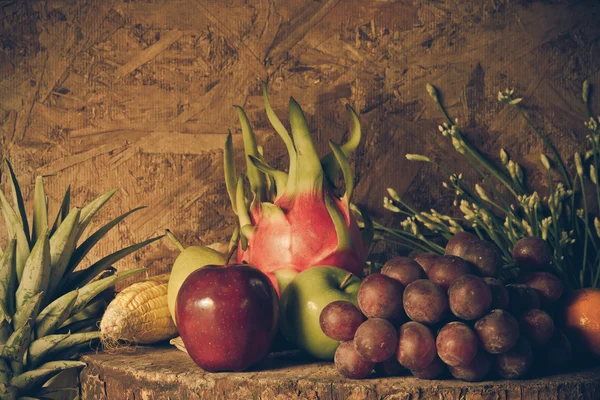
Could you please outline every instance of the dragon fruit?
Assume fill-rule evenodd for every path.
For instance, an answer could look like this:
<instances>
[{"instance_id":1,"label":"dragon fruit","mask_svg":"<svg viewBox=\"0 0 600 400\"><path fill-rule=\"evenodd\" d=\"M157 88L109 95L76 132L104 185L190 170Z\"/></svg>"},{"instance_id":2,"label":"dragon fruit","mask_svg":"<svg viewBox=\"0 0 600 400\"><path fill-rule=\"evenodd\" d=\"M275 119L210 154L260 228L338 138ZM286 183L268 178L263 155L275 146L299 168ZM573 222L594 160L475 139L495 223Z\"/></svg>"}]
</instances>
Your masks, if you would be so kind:
<instances>
[{"instance_id":1,"label":"dragon fruit","mask_svg":"<svg viewBox=\"0 0 600 400\"><path fill-rule=\"evenodd\" d=\"M290 163L288 173L278 170L267 164L258 146L249 121L242 107L236 107L241 125L246 159L246 174L251 191L250 199L246 199L243 175L236 178L231 133L227 137L225 146L224 169L227 189L233 209L239 220L239 244L237 252L237 263L249 263L267 274L278 291L298 273L313 266L325 265L339 267L361 277L367 253L368 230L361 231L351 211L351 199L354 182L354 177L347 158L358 146L361 136L360 122L352 107L347 106L353 125L348 141L340 146L329 140L332 152L319 160L304 114L297 102L291 97L289 105L291 136L274 112L269 102L265 87L263 86L264 103L268 119L285 144L289 155ZM334 193L337 189L334 185L341 169L345 183L345 194L339 199Z\"/></svg>"}]
</instances>

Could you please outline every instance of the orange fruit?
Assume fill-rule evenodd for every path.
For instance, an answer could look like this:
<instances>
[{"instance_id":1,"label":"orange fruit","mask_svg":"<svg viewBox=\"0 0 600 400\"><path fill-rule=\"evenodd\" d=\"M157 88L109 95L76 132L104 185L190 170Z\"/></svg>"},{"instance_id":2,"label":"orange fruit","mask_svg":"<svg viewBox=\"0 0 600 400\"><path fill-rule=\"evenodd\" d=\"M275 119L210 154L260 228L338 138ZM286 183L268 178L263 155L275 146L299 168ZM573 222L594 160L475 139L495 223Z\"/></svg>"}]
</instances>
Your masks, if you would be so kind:
<instances>
[{"instance_id":1,"label":"orange fruit","mask_svg":"<svg viewBox=\"0 0 600 400\"><path fill-rule=\"evenodd\" d=\"M584 347L595 355L600 357L600 289L585 288L577 290L569 297L565 305L563 316L567 331L572 338L581 343Z\"/></svg>"}]
</instances>

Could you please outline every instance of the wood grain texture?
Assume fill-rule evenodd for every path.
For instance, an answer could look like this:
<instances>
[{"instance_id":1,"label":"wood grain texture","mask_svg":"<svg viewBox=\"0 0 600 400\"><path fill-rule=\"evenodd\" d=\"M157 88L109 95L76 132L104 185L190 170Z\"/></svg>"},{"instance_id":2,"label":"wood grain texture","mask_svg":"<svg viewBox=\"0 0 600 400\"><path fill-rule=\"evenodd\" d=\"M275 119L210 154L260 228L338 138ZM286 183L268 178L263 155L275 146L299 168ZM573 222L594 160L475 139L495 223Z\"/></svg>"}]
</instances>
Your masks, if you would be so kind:
<instances>
[{"instance_id":1,"label":"wood grain texture","mask_svg":"<svg viewBox=\"0 0 600 400\"><path fill-rule=\"evenodd\" d=\"M600 370L596 368L578 372L524 380L509 380L468 383L456 380L422 380L412 377L376 378L361 380L352 380L341 377L332 363L312 362L298 355L273 354L256 370L240 373L207 373L198 368L186 354L174 348L160 348L138 347L135 351L122 354L105 354L87 355L82 358L89 365L80 373L82 398L102 400L149 399L188 399L219 400L223 399L330 400L398 400L403 399L418 400L431 399L494 400L498 399L513 400L596 400L600 395Z\"/></svg>"},{"instance_id":2,"label":"wood grain texture","mask_svg":"<svg viewBox=\"0 0 600 400\"><path fill-rule=\"evenodd\" d=\"M578 97L583 79L600 85L600 4L596 1L527 1L523 0L471 1L370 1L230 0L76 1L57 0L44 2L24 1L0 3L0 90L1 156L10 158L22 183L26 200L31 202L33 177L46 174L45 182L53 214L69 183L77 206L112 188L122 188L91 229L137 205L149 206L124 222L89 254L86 263L128 244L162 233L168 226L187 244L226 240L232 229L235 214L228 208L222 170L222 144L228 129L233 131L240 150L240 131L232 104L244 105L272 164L286 167L284 148L267 122L260 96L260 81L267 81L274 109L285 120L288 98L293 95L304 108L321 154L327 150L327 138L340 142L349 127L344 102L359 110L365 139L352 161L356 171L355 200L371 209L375 217L387 223L398 222L381 206L386 187L393 187L411 203L448 212L453 196L442 188L442 177L431 166L405 161L404 153L424 153L476 180L436 129L442 120L423 87L428 81L440 88L451 115L459 118L468 138L495 161L501 146L528 170L534 182L543 147L514 112L496 102L497 91L512 86L525 100L537 123L566 156L583 141L585 110ZM152 275L167 271L178 252L162 240L117 264L119 269L148 266ZM236 161L241 168L243 159L238 150ZM1 229L0 245L7 241Z\"/></svg>"}]
</instances>

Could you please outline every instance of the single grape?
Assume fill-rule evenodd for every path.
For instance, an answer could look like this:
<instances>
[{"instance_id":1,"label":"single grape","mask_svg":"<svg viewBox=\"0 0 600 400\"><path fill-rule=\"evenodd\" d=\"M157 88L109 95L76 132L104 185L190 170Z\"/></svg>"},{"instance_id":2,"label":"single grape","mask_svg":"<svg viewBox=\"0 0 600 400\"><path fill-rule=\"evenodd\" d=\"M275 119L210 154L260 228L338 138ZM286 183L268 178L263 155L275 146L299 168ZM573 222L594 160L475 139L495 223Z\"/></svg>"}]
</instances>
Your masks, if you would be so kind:
<instances>
[{"instance_id":1,"label":"single grape","mask_svg":"<svg viewBox=\"0 0 600 400\"><path fill-rule=\"evenodd\" d=\"M540 238L536 237L526 237L517 241L514 246L512 252L512 256L515 263L520 267L526 269L539 269L548 267L552 260L552 251L547 242Z\"/></svg>"},{"instance_id":2,"label":"single grape","mask_svg":"<svg viewBox=\"0 0 600 400\"><path fill-rule=\"evenodd\" d=\"M484 280L490 288L492 295L492 300L491 309L507 309L509 305L509 295L508 291L505 287L502 282L495 278L491 277L485 277Z\"/></svg>"},{"instance_id":3,"label":"single grape","mask_svg":"<svg viewBox=\"0 0 600 400\"><path fill-rule=\"evenodd\" d=\"M463 275L455 280L448 290L449 305L451 310L454 315L464 320L474 320L480 318L487 313L490 309L492 301L492 293L489 286L483 279L473 275Z\"/></svg>"},{"instance_id":4,"label":"single grape","mask_svg":"<svg viewBox=\"0 0 600 400\"><path fill-rule=\"evenodd\" d=\"M509 284L505 286L509 294L509 306L508 310L514 315L521 315L532 309L540 308L541 304L540 297L536 290L524 284Z\"/></svg>"},{"instance_id":5,"label":"single grape","mask_svg":"<svg viewBox=\"0 0 600 400\"><path fill-rule=\"evenodd\" d=\"M392 320L399 318L402 314L402 299L403 289L402 285L393 279L377 272L366 277L360 285L357 297L360 310L369 318L382 318Z\"/></svg>"},{"instance_id":6,"label":"single grape","mask_svg":"<svg viewBox=\"0 0 600 400\"><path fill-rule=\"evenodd\" d=\"M341 342L336 351L334 357L334 364L338 371L345 377L353 379L361 379L367 377L373 370L375 366L375 363L366 360L360 356L356 349L353 341Z\"/></svg>"},{"instance_id":7,"label":"single grape","mask_svg":"<svg viewBox=\"0 0 600 400\"><path fill-rule=\"evenodd\" d=\"M520 338L516 344L511 350L495 356L494 364L496 372L501 376L508 379L515 379L521 377L527 373L531 367L533 362L533 355L531 347L528 341L524 338Z\"/></svg>"},{"instance_id":8,"label":"single grape","mask_svg":"<svg viewBox=\"0 0 600 400\"><path fill-rule=\"evenodd\" d=\"M529 341L533 347L538 347L543 345L549 341L554 332L554 323L549 314L539 309L532 309L520 317L520 327L521 332Z\"/></svg>"},{"instance_id":9,"label":"single grape","mask_svg":"<svg viewBox=\"0 0 600 400\"><path fill-rule=\"evenodd\" d=\"M537 290L542 304L548 305L558 300L562 295L564 286L561 280L552 273L537 271L528 274L520 279L519 282Z\"/></svg>"},{"instance_id":10,"label":"single grape","mask_svg":"<svg viewBox=\"0 0 600 400\"><path fill-rule=\"evenodd\" d=\"M440 286L446 291L454 281L454 280L463 275L469 274L471 271L469 265L463 259L456 256L449 255L447 256L442 256L435 261L429 270L428 275L429 279Z\"/></svg>"},{"instance_id":11,"label":"single grape","mask_svg":"<svg viewBox=\"0 0 600 400\"><path fill-rule=\"evenodd\" d=\"M429 324L433 324L442 320L447 313L449 307L447 295L441 287L429 280L421 279L413 282L406 287L404 291L403 298L404 309L409 318L415 321Z\"/></svg>"},{"instance_id":12,"label":"single grape","mask_svg":"<svg viewBox=\"0 0 600 400\"><path fill-rule=\"evenodd\" d=\"M480 239L474 234L467 232L463 231L455 234L450 238L446 245L445 250L445 255L451 255L459 257L463 257L467 244Z\"/></svg>"},{"instance_id":13,"label":"single grape","mask_svg":"<svg viewBox=\"0 0 600 400\"><path fill-rule=\"evenodd\" d=\"M466 261L471 263L475 268L477 274L481 276L487 276L496 277L502 265L502 257L498 248L495 244L484 240L478 240L467 243L466 248L462 257Z\"/></svg>"},{"instance_id":14,"label":"single grape","mask_svg":"<svg viewBox=\"0 0 600 400\"><path fill-rule=\"evenodd\" d=\"M365 359L372 362L381 362L393 356L395 352L398 342L396 329L391 323L384 319L380 318L372 318L367 320L360 325L356 332L354 339L355 346L359 354Z\"/></svg>"},{"instance_id":15,"label":"single grape","mask_svg":"<svg viewBox=\"0 0 600 400\"><path fill-rule=\"evenodd\" d=\"M406 368L413 370L419 370L428 366L434 359L436 355L436 348L434 335L428 327L418 322L411 321L402 325L398 332L398 344L396 356L399 363Z\"/></svg>"},{"instance_id":16,"label":"single grape","mask_svg":"<svg viewBox=\"0 0 600 400\"><path fill-rule=\"evenodd\" d=\"M401 365L397 360L395 356L393 356L388 359L382 362L377 363L375 368L376 373L380 376L397 376L405 374L408 370Z\"/></svg>"},{"instance_id":17,"label":"single grape","mask_svg":"<svg viewBox=\"0 0 600 400\"><path fill-rule=\"evenodd\" d=\"M510 350L516 343L519 337L519 325L517 321L511 314L504 310L493 310L475 323L475 330L484 350L492 354L499 354Z\"/></svg>"},{"instance_id":18,"label":"single grape","mask_svg":"<svg viewBox=\"0 0 600 400\"><path fill-rule=\"evenodd\" d=\"M432 380L433 379L440 378L446 370L446 366L439 357L436 356L432 362L424 368L420 369L416 369L410 370L412 374L416 377L420 379Z\"/></svg>"},{"instance_id":19,"label":"single grape","mask_svg":"<svg viewBox=\"0 0 600 400\"><path fill-rule=\"evenodd\" d=\"M462 322L451 322L443 327L438 333L436 340L436 346L438 355L444 363L450 366L466 366L471 362L477 353L479 342L477 336L473 330Z\"/></svg>"},{"instance_id":20,"label":"single grape","mask_svg":"<svg viewBox=\"0 0 600 400\"><path fill-rule=\"evenodd\" d=\"M416 255L415 255L413 259L416 262L420 265L426 274L427 275L430 268L434 261L436 261L440 256L436 254L430 253L420 253Z\"/></svg>"},{"instance_id":21,"label":"single grape","mask_svg":"<svg viewBox=\"0 0 600 400\"><path fill-rule=\"evenodd\" d=\"M332 339L340 341L347 341L352 340L357 329L364 322L364 317L358 308L352 303L345 301L334 301L323 308L320 315L319 322L321 329L325 335Z\"/></svg>"},{"instance_id":22,"label":"single grape","mask_svg":"<svg viewBox=\"0 0 600 400\"><path fill-rule=\"evenodd\" d=\"M491 356L483 351L479 351L473 359L468 365L464 366L453 367L451 366L448 368L452 376L463 381L472 382L481 381L485 378L489 371L492 363Z\"/></svg>"},{"instance_id":23,"label":"single grape","mask_svg":"<svg viewBox=\"0 0 600 400\"><path fill-rule=\"evenodd\" d=\"M381 273L397 281L404 287L416 280L421 279L425 279L426 275L422 267L415 261L407 257L394 257L384 264L381 270Z\"/></svg>"}]
</instances>

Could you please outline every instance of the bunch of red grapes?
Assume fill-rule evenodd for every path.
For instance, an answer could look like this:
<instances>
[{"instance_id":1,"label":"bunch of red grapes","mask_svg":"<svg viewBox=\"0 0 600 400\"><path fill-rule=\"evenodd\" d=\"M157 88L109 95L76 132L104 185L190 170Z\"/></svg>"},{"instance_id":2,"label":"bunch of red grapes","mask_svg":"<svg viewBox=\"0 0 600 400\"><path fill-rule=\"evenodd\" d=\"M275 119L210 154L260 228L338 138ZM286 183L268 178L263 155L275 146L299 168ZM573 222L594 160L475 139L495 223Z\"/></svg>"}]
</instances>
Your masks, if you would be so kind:
<instances>
[{"instance_id":1,"label":"bunch of red grapes","mask_svg":"<svg viewBox=\"0 0 600 400\"><path fill-rule=\"evenodd\" d=\"M366 277L361 284L358 294L358 307L349 302L337 301L325 307L320 316L321 329L328 337L342 342L335 353L334 362L339 372L348 378L359 379L367 377L374 371L383 376L399 375L409 370L414 376L424 379L441 378L449 372L453 377L466 381L480 381L492 375L508 379L520 378L532 371L536 365L541 372L556 371L568 365L572 357L572 349L567 337L556 330L552 316L554 303L562 296L563 286L561 280L547 270L551 261L551 250L543 239L532 237L522 238L514 245L513 258L523 274L513 283L505 284L496 278L502 267L501 255L495 245L465 231L450 238L444 256L422 253L413 258L396 257L388 261L379 272Z\"/></svg>"}]
</instances>

